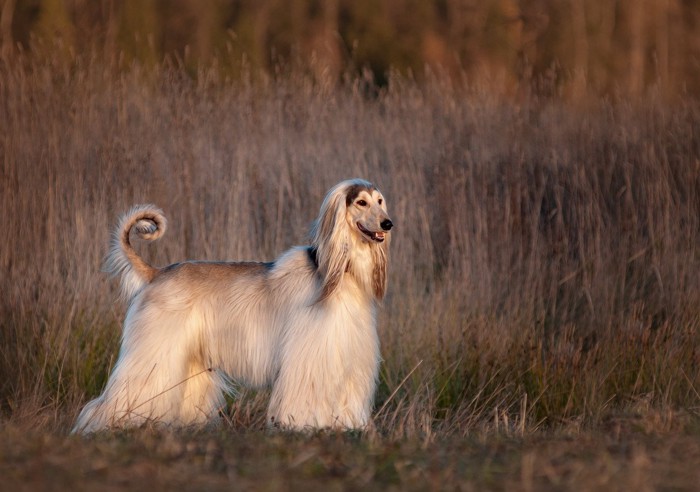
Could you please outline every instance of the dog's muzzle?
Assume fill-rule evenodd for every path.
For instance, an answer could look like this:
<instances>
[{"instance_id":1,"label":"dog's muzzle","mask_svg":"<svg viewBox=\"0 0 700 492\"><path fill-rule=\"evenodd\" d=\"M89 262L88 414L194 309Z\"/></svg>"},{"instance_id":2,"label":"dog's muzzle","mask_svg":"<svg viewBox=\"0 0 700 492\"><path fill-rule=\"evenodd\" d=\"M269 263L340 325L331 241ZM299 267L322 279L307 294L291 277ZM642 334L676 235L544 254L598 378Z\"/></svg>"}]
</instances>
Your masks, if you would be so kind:
<instances>
[{"instance_id":1,"label":"dog's muzzle","mask_svg":"<svg viewBox=\"0 0 700 492\"><path fill-rule=\"evenodd\" d=\"M364 235L377 242L383 242L385 239L386 233L393 225L390 220L386 219L379 225L384 231L376 231L378 232L371 231L363 227L361 223L357 222L357 227Z\"/></svg>"}]
</instances>

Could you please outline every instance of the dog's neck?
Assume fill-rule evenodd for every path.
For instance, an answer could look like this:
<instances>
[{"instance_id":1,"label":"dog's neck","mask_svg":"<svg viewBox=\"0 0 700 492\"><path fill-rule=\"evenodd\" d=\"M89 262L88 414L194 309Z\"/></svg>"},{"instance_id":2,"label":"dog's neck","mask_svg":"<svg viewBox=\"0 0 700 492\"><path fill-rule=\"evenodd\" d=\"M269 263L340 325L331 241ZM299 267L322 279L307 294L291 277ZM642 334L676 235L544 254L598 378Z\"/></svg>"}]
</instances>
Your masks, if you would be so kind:
<instances>
[{"instance_id":1,"label":"dog's neck","mask_svg":"<svg viewBox=\"0 0 700 492\"><path fill-rule=\"evenodd\" d=\"M385 269L385 256L378 245L364 243L357 245L349 250L352 252L349 258L346 270L346 274L351 275L362 291L363 291L371 298L378 301L382 298L384 293Z\"/></svg>"},{"instance_id":2,"label":"dog's neck","mask_svg":"<svg viewBox=\"0 0 700 492\"><path fill-rule=\"evenodd\" d=\"M318 258L317 257L318 253L316 248L314 246L310 246L307 248L307 252L311 261L313 265L316 270L319 268Z\"/></svg>"},{"instance_id":3,"label":"dog's neck","mask_svg":"<svg viewBox=\"0 0 700 492\"><path fill-rule=\"evenodd\" d=\"M347 248L351 253L347 258L344 270L344 276L348 276L368 298L379 302L384 297L386 278L386 269L387 263L386 251L379 245L363 243L359 243ZM309 246L307 252L309 259L316 270L319 270L319 260L317 247Z\"/></svg>"}]
</instances>

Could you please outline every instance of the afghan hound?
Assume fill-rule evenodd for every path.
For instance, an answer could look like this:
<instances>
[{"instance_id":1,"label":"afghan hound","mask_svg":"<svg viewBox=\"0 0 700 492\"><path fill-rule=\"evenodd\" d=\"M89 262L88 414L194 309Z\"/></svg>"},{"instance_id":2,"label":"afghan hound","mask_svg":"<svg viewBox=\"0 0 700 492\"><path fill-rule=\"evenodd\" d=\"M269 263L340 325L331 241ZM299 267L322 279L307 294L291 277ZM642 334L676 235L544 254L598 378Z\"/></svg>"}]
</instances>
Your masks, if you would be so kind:
<instances>
[{"instance_id":1,"label":"afghan hound","mask_svg":"<svg viewBox=\"0 0 700 492\"><path fill-rule=\"evenodd\" d=\"M271 263L186 261L159 268L149 265L136 252L129 241L132 233L149 242L163 236L167 223L162 210L152 205L136 205L120 218L105 265L109 274L121 276L121 291L128 303L119 355L102 394L83 407L72 432L89 433L108 428L132 427L150 423L178 426L202 425L219 422L225 394L233 392L233 382L254 387L273 386L266 417L269 425L292 429L328 427L339 429L365 427L369 420L376 384L380 359L376 322L376 305L384 296L387 284L388 249L392 225L383 195L372 183L357 179L340 182L327 193L311 231L311 245L292 248Z\"/></svg>"}]
</instances>

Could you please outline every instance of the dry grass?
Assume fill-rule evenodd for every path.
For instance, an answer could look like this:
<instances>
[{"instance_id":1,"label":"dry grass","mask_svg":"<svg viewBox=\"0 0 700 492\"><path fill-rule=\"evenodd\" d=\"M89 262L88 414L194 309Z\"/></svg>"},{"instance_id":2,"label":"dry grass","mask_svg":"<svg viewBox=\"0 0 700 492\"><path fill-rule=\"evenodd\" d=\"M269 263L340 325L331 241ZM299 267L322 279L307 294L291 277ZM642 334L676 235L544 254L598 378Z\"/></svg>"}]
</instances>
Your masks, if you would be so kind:
<instances>
[{"instance_id":1,"label":"dry grass","mask_svg":"<svg viewBox=\"0 0 700 492\"><path fill-rule=\"evenodd\" d=\"M370 469L369 482L402 485L415 465L424 479L435 469L447 469L477 487L525 477L533 486L572 481L580 471L619 466L605 475L612 480L636 467L657 478L656 458L672 463L678 454L698 463L698 447L683 436L696 434L700 384L699 320L700 290L700 105L693 100L670 104L651 96L642 102L598 100L577 107L555 100L504 101L485 90L460 87L436 78L421 85L395 77L387 90L376 92L362 78L324 89L297 72L251 82L228 82L210 68L193 78L171 66L145 72L135 68L117 72L93 59L75 59L69 64L28 62L0 66L0 228L5 235L0 255L0 428L8 443L1 449L3 466L27 459L41 469L47 448L90 455L66 480L92 476L94 460L118 461L122 472L137 476L120 458L122 452L145 456L172 437L186 450L166 462L206 468L209 439L217 449L212 480L232 480L227 456L243 456L255 475L283 469L269 480L286 480L300 455L308 454L309 477L332 475L338 454ZM268 436L262 426L267 393L248 393L231 403L223 433L203 434L191 451L188 434L123 434L82 442L62 437L82 403L99 392L116 355L123 308L115 303L115 287L99 270L115 217L135 202L153 202L164 208L172 226L164 239L143 253L159 265L184 259L271 259L291 245L301 243L328 187L353 175L376 181L387 197L395 223L390 290L380 316L383 361L373 431L364 438ZM582 468L561 472L561 463L570 455ZM392 453L387 473L398 478L382 479L383 453ZM251 450L270 459L259 465L245 455ZM143 473L162 466L158 452ZM12 476L21 483L34 467ZM274 456L290 445L290 458ZM564 438L574 434L583 447Z\"/></svg>"}]
</instances>

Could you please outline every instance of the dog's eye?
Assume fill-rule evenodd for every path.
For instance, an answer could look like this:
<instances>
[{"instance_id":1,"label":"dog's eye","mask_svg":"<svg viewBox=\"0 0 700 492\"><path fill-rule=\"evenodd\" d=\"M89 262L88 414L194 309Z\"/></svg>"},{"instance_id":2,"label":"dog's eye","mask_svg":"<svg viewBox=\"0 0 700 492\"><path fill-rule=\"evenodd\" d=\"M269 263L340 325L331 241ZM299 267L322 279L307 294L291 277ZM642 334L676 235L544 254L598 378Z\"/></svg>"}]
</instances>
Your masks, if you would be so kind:
<instances>
[{"instance_id":1,"label":"dog's eye","mask_svg":"<svg viewBox=\"0 0 700 492\"><path fill-rule=\"evenodd\" d=\"M363 207L367 206L367 202L364 200L359 200L355 203L358 205L362 207Z\"/></svg>"},{"instance_id":2,"label":"dog's eye","mask_svg":"<svg viewBox=\"0 0 700 492\"><path fill-rule=\"evenodd\" d=\"M383 199L381 198L378 199L378 204L382 205L381 204L383 203Z\"/></svg>"}]
</instances>

